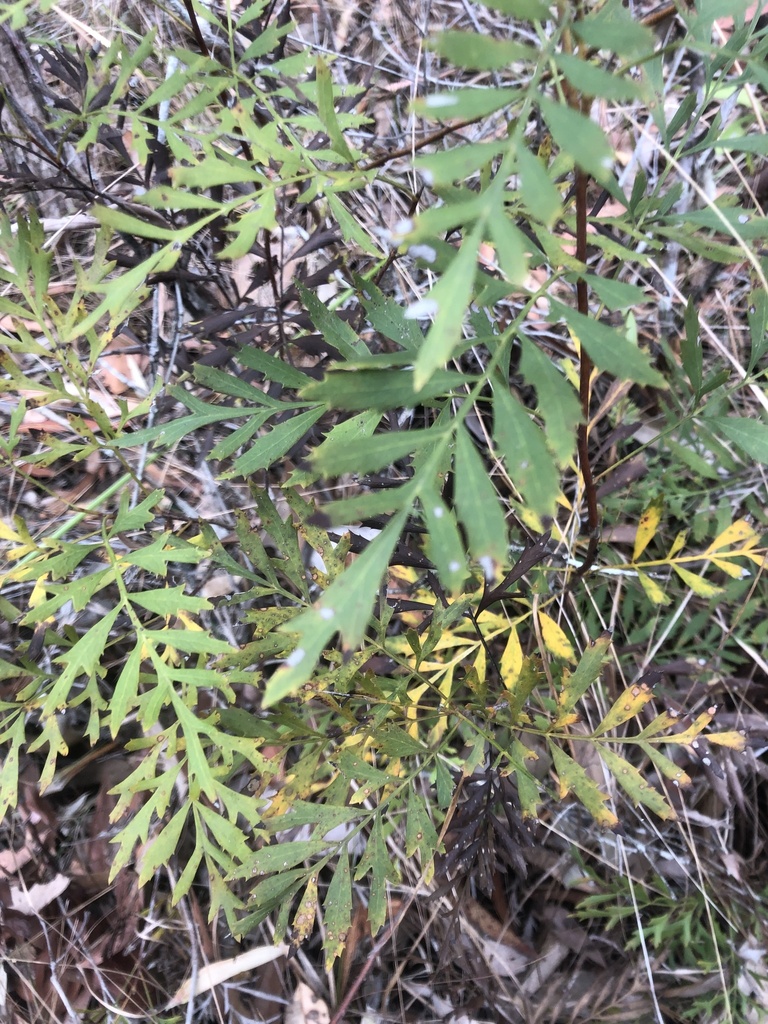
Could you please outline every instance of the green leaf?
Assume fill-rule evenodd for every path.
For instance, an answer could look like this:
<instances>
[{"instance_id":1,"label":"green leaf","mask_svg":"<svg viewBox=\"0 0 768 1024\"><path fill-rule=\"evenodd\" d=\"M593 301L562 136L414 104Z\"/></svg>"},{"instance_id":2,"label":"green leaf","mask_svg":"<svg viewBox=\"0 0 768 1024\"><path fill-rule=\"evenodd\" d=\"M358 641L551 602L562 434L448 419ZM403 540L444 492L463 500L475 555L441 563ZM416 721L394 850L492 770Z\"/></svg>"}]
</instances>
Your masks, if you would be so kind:
<instances>
[{"instance_id":1,"label":"green leaf","mask_svg":"<svg viewBox=\"0 0 768 1024\"><path fill-rule=\"evenodd\" d=\"M368 917L372 935L375 936L387 919L387 880L397 881L397 873L395 865L387 847L383 833L382 815L377 815L373 820L365 850L355 873L355 880L361 880L366 874L371 873L368 897Z\"/></svg>"},{"instance_id":2,"label":"green leaf","mask_svg":"<svg viewBox=\"0 0 768 1024\"><path fill-rule=\"evenodd\" d=\"M422 485L420 491L420 500L428 532L427 549L428 555L437 568L440 581L447 591L454 596L458 594L468 574L464 545L456 521L454 512L448 508L432 484Z\"/></svg>"},{"instance_id":3,"label":"green leaf","mask_svg":"<svg viewBox=\"0 0 768 1024\"><path fill-rule=\"evenodd\" d=\"M765 354L768 347L768 295L763 289L757 288L750 294L747 309L747 316L749 325L751 344L748 372L752 373Z\"/></svg>"},{"instance_id":4,"label":"green leaf","mask_svg":"<svg viewBox=\"0 0 768 1024\"><path fill-rule=\"evenodd\" d=\"M335 580L312 609L302 613L279 630L299 634L299 644L283 665L269 679L264 693L263 706L270 706L297 689L310 677L323 649L335 633L340 633L345 651L354 648L361 642L369 623L373 602L389 563L390 558L405 523L409 509L405 509L392 519L388 525L343 574Z\"/></svg>"},{"instance_id":5,"label":"green leaf","mask_svg":"<svg viewBox=\"0 0 768 1024\"><path fill-rule=\"evenodd\" d=\"M385 369L369 369L349 367L345 369L331 370L320 382L314 382L303 389L301 397L310 402L322 402L330 408L354 411L367 409L384 411L389 409L412 408L438 396L449 395L470 379L463 374L447 370L437 370L426 385L417 391L415 385L415 373L409 368L392 367Z\"/></svg>"},{"instance_id":6,"label":"green leaf","mask_svg":"<svg viewBox=\"0 0 768 1024\"><path fill-rule=\"evenodd\" d=\"M515 149L515 157L520 178L520 189L523 202L531 214L549 228L562 215L562 196L552 181L542 160L530 152L525 145L521 144Z\"/></svg>"},{"instance_id":7,"label":"green leaf","mask_svg":"<svg viewBox=\"0 0 768 1024\"><path fill-rule=\"evenodd\" d=\"M317 406L295 416L273 427L267 434L255 441L247 451L236 459L232 469L222 474L223 479L230 479L237 476L248 477L262 469L267 469L286 454L293 446L299 442L323 414L322 407Z\"/></svg>"},{"instance_id":8,"label":"green leaf","mask_svg":"<svg viewBox=\"0 0 768 1024\"><path fill-rule=\"evenodd\" d=\"M609 180L615 157L613 150L602 128L585 115L571 109L564 104L555 102L540 95L537 100L543 117L554 139L562 153L573 159L576 165L599 181L605 183Z\"/></svg>"},{"instance_id":9,"label":"green leaf","mask_svg":"<svg viewBox=\"0 0 768 1024\"><path fill-rule=\"evenodd\" d=\"M558 725L570 718L571 714L577 703L598 678L602 669L611 640L611 635L610 631L605 631L594 640L589 643L572 675L564 677L563 686L558 696L558 714L555 725Z\"/></svg>"},{"instance_id":10,"label":"green leaf","mask_svg":"<svg viewBox=\"0 0 768 1024\"><path fill-rule=\"evenodd\" d=\"M274 872L282 873L304 861L310 861L319 855L327 852L329 844L323 840L294 840L288 843L283 842L255 851L243 864L236 874L243 878L256 877ZM257 887L256 895L258 900L259 892Z\"/></svg>"},{"instance_id":11,"label":"green leaf","mask_svg":"<svg viewBox=\"0 0 768 1024\"><path fill-rule=\"evenodd\" d=\"M324 913L325 931L324 943L326 970L330 970L334 961L345 951L347 935L352 915L352 895L351 876L347 849L342 848L323 904Z\"/></svg>"},{"instance_id":12,"label":"green leaf","mask_svg":"<svg viewBox=\"0 0 768 1024\"><path fill-rule=\"evenodd\" d=\"M324 303L318 299L315 293L297 282L296 286L303 304L307 310L314 325L326 341L336 349L342 358L349 360L363 358L369 354L366 345L358 336L351 326L328 309Z\"/></svg>"},{"instance_id":13,"label":"green leaf","mask_svg":"<svg viewBox=\"0 0 768 1024\"><path fill-rule=\"evenodd\" d=\"M536 49L513 40L493 38L490 34L455 30L441 32L432 45L439 55L456 67L489 71L504 69L520 61L536 62L540 54Z\"/></svg>"},{"instance_id":14,"label":"green leaf","mask_svg":"<svg viewBox=\"0 0 768 1024\"><path fill-rule=\"evenodd\" d=\"M623 334L614 328L596 321L553 299L550 303L551 312L550 318L553 323L560 318L564 319L578 342L583 345L595 365L621 379L666 389L666 383L662 375L651 367L649 356Z\"/></svg>"},{"instance_id":15,"label":"green leaf","mask_svg":"<svg viewBox=\"0 0 768 1024\"><path fill-rule=\"evenodd\" d=\"M551 16L550 8L541 0L479 0L483 5L520 19L529 20L549 20Z\"/></svg>"},{"instance_id":16,"label":"green leaf","mask_svg":"<svg viewBox=\"0 0 768 1024\"><path fill-rule=\"evenodd\" d=\"M318 115L324 127L334 151L351 164L355 162L355 158L346 141L340 129L334 106L333 88L330 70L327 63L318 55L316 65L317 103Z\"/></svg>"},{"instance_id":17,"label":"green leaf","mask_svg":"<svg viewBox=\"0 0 768 1024\"><path fill-rule=\"evenodd\" d=\"M482 566L486 579L492 579L498 566L506 562L508 546L505 516L483 460L477 451L466 429L462 427L457 433L454 484L455 502L459 516L469 540L469 552Z\"/></svg>"},{"instance_id":18,"label":"green leaf","mask_svg":"<svg viewBox=\"0 0 768 1024\"><path fill-rule=\"evenodd\" d=\"M237 352L237 359L241 364L262 374L266 380L272 381L297 390L309 383L310 379L306 374L291 365L287 362L251 345L246 345Z\"/></svg>"},{"instance_id":19,"label":"green leaf","mask_svg":"<svg viewBox=\"0 0 768 1024\"><path fill-rule=\"evenodd\" d=\"M137 505L133 508L129 507L130 498L127 491L121 493L119 511L110 530L110 537L120 532L136 530L144 527L155 518L155 514L152 510L163 498L166 493L163 489L155 489Z\"/></svg>"},{"instance_id":20,"label":"green leaf","mask_svg":"<svg viewBox=\"0 0 768 1024\"><path fill-rule=\"evenodd\" d=\"M594 736L599 736L638 716L642 710L654 697L652 690L645 682L629 687L619 696L592 734Z\"/></svg>"},{"instance_id":21,"label":"green leaf","mask_svg":"<svg viewBox=\"0 0 768 1024\"><path fill-rule=\"evenodd\" d=\"M582 419L581 406L576 390L557 366L528 338L521 336L521 352L520 369L526 381L535 388L537 399L537 412L544 420L546 427L546 441L549 448L554 452L557 465L563 468L571 461L576 445L577 427Z\"/></svg>"},{"instance_id":22,"label":"green leaf","mask_svg":"<svg viewBox=\"0 0 768 1024\"><path fill-rule=\"evenodd\" d=\"M609 0L597 9L590 12L585 18L574 21L572 31L592 48L608 50L629 57L651 54L656 46L652 31L638 22L623 5L621 0Z\"/></svg>"},{"instance_id":23,"label":"green leaf","mask_svg":"<svg viewBox=\"0 0 768 1024\"><path fill-rule=\"evenodd\" d=\"M420 116L444 121L457 119L470 120L485 117L498 110L520 100L520 91L512 88L465 88L450 92L434 93L414 103L414 111Z\"/></svg>"},{"instance_id":24,"label":"green leaf","mask_svg":"<svg viewBox=\"0 0 768 1024\"><path fill-rule=\"evenodd\" d=\"M431 185L438 187L465 180L479 170L485 167L509 148L509 140L504 139L496 142L470 143L462 143L446 150L431 154L420 156L415 162L415 167Z\"/></svg>"},{"instance_id":25,"label":"green leaf","mask_svg":"<svg viewBox=\"0 0 768 1024\"><path fill-rule=\"evenodd\" d=\"M427 809L427 802L423 793L417 792L415 785L411 785L409 789L406 813L406 834L405 838L406 856L411 858L418 849L420 855L422 868L425 872L425 880L428 881L433 871L432 862L438 847L438 836Z\"/></svg>"},{"instance_id":26,"label":"green leaf","mask_svg":"<svg viewBox=\"0 0 768 1024\"><path fill-rule=\"evenodd\" d=\"M189 805L184 805L176 812L168 823L155 837L151 843L145 845L142 852L140 873L138 882L139 886L143 886L154 876L158 869L171 863L177 850L182 830L187 820L189 812ZM173 898L178 899L185 895L187 890L175 893Z\"/></svg>"},{"instance_id":27,"label":"green leaf","mask_svg":"<svg viewBox=\"0 0 768 1024\"><path fill-rule=\"evenodd\" d=\"M598 98L610 101L619 101L635 99L641 95L641 90L629 75L626 69L623 76L606 71L596 63L568 53L560 53L555 56L556 63L577 91L590 98Z\"/></svg>"},{"instance_id":28,"label":"green leaf","mask_svg":"<svg viewBox=\"0 0 768 1024\"><path fill-rule=\"evenodd\" d=\"M677 819L677 815L662 795L650 785L636 768L617 754L606 745L601 745L600 754L614 778L636 804L642 804L648 807L661 819L673 821Z\"/></svg>"},{"instance_id":29,"label":"green leaf","mask_svg":"<svg viewBox=\"0 0 768 1024\"><path fill-rule=\"evenodd\" d=\"M523 233L512 222L508 214L502 210L499 215L491 218L489 223L490 235L496 250L499 265L510 284L519 288L524 288L528 273L528 251L530 244ZM484 294L479 301L485 301Z\"/></svg>"},{"instance_id":30,"label":"green leaf","mask_svg":"<svg viewBox=\"0 0 768 1024\"><path fill-rule=\"evenodd\" d=\"M588 285L605 305L608 309L613 310L635 307L642 304L646 301L646 294L644 288L609 278L588 274L583 276Z\"/></svg>"},{"instance_id":31,"label":"green leaf","mask_svg":"<svg viewBox=\"0 0 768 1024\"><path fill-rule=\"evenodd\" d=\"M685 313L685 329L681 342L681 360L695 395L699 395L701 390L703 377L703 357L699 333L699 327L698 314L695 301L691 295L688 301Z\"/></svg>"},{"instance_id":32,"label":"green leaf","mask_svg":"<svg viewBox=\"0 0 768 1024\"><path fill-rule=\"evenodd\" d=\"M121 610L121 605L119 604L101 618L97 620L70 650L53 659L65 667L44 702L42 712L44 719L66 705L72 684L80 674L89 676L97 671L108 640L110 632Z\"/></svg>"},{"instance_id":33,"label":"green leaf","mask_svg":"<svg viewBox=\"0 0 768 1024\"><path fill-rule=\"evenodd\" d=\"M565 753L556 742L549 740L549 747L553 762L559 781L561 800L571 790L600 826L613 829L619 824L617 816L605 806L608 796L601 792L595 782L589 777L584 768Z\"/></svg>"},{"instance_id":34,"label":"green leaf","mask_svg":"<svg viewBox=\"0 0 768 1024\"><path fill-rule=\"evenodd\" d=\"M316 473L339 476L346 473L356 473L361 474L373 472L384 466L391 466L401 459L429 445L443 442L447 439L440 429L432 428L382 434L350 440L342 449L336 445L327 449L321 445L311 454L310 461Z\"/></svg>"},{"instance_id":35,"label":"green leaf","mask_svg":"<svg viewBox=\"0 0 768 1024\"><path fill-rule=\"evenodd\" d=\"M172 616L182 610L187 611L198 612L211 609L213 605L206 599L185 594L185 588L183 584L175 587L157 588L152 590L136 592L130 592L129 597L131 603L136 604L156 614L167 616Z\"/></svg>"},{"instance_id":36,"label":"green leaf","mask_svg":"<svg viewBox=\"0 0 768 1024\"><path fill-rule=\"evenodd\" d=\"M493 434L508 472L520 494L524 505L538 517L553 517L560 489L560 475L548 450L543 432L533 421L528 412L503 384L494 389L494 413Z\"/></svg>"},{"instance_id":37,"label":"green leaf","mask_svg":"<svg viewBox=\"0 0 768 1024\"><path fill-rule=\"evenodd\" d=\"M414 386L419 393L430 380L435 372L449 360L462 338L465 314L473 293L477 255L482 235L482 227L479 223L462 243L456 257L427 296L410 307L405 316L411 318L434 314L434 321L428 332L415 363Z\"/></svg>"},{"instance_id":38,"label":"green leaf","mask_svg":"<svg viewBox=\"0 0 768 1024\"><path fill-rule=\"evenodd\" d=\"M740 417L726 417L712 416L701 421L733 443L754 460L763 465L768 464L768 425L756 419L751 419Z\"/></svg>"},{"instance_id":39,"label":"green leaf","mask_svg":"<svg viewBox=\"0 0 768 1024\"><path fill-rule=\"evenodd\" d=\"M406 319L404 308L393 299L386 296L370 281L355 276L356 286L360 294L362 303L366 311L368 321L373 328L395 343L406 352L415 353L424 341L421 329L415 321Z\"/></svg>"}]
</instances>

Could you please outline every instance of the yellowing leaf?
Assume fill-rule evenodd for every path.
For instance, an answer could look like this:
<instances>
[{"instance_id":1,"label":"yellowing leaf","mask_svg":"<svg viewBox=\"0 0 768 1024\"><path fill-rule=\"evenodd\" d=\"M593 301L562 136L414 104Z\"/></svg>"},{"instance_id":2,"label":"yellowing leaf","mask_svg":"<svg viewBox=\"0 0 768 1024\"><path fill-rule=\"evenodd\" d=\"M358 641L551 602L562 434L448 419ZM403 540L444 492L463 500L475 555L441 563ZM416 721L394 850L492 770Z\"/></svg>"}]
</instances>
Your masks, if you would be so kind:
<instances>
[{"instance_id":1,"label":"yellowing leaf","mask_svg":"<svg viewBox=\"0 0 768 1024\"><path fill-rule=\"evenodd\" d=\"M571 714L577 703L599 676L605 656L611 641L611 633L606 631L588 645L580 660L576 670L571 674L564 673L562 689L558 697L559 714L555 724L559 726L571 724L574 720Z\"/></svg>"},{"instance_id":2,"label":"yellowing leaf","mask_svg":"<svg viewBox=\"0 0 768 1024\"><path fill-rule=\"evenodd\" d=\"M646 507L639 520L633 551L633 562L636 562L656 534L663 510L663 498L657 497Z\"/></svg>"},{"instance_id":3,"label":"yellowing leaf","mask_svg":"<svg viewBox=\"0 0 768 1024\"><path fill-rule=\"evenodd\" d=\"M716 586L693 573L684 569L673 562L672 566L681 578L697 596L707 599L717 596L722 593L722 588Z\"/></svg>"},{"instance_id":4,"label":"yellowing leaf","mask_svg":"<svg viewBox=\"0 0 768 1024\"><path fill-rule=\"evenodd\" d=\"M649 743L641 742L639 746L652 762L656 768L662 775L670 780L675 786L684 787L690 785L691 779L686 772L660 751Z\"/></svg>"},{"instance_id":5,"label":"yellowing leaf","mask_svg":"<svg viewBox=\"0 0 768 1024\"><path fill-rule=\"evenodd\" d=\"M523 663L523 653L517 631L514 627L510 630L509 637L502 656L500 665L502 678L504 685L507 689L512 689L520 674Z\"/></svg>"},{"instance_id":6,"label":"yellowing leaf","mask_svg":"<svg viewBox=\"0 0 768 1024\"><path fill-rule=\"evenodd\" d=\"M712 564L733 579L741 579L743 575L743 569L735 562L723 558L711 557Z\"/></svg>"},{"instance_id":7,"label":"yellowing leaf","mask_svg":"<svg viewBox=\"0 0 768 1024\"><path fill-rule=\"evenodd\" d=\"M735 731L729 731L725 732L708 733L706 737L708 742L716 745L726 747L738 751L743 751L746 746L746 738L741 732Z\"/></svg>"},{"instance_id":8,"label":"yellowing leaf","mask_svg":"<svg viewBox=\"0 0 768 1024\"><path fill-rule=\"evenodd\" d=\"M681 531L676 537L672 545L668 554L668 558L672 559L685 545L687 538L687 531Z\"/></svg>"},{"instance_id":9,"label":"yellowing leaf","mask_svg":"<svg viewBox=\"0 0 768 1024\"><path fill-rule=\"evenodd\" d=\"M668 604L670 599L659 584L647 574L638 571L638 579L646 595L653 604L659 606Z\"/></svg>"},{"instance_id":10,"label":"yellowing leaf","mask_svg":"<svg viewBox=\"0 0 768 1024\"><path fill-rule=\"evenodd\" d=\"M543 612L539 612L539 620L543 642L548 651L555 656L567 661L573 662L577 659L574 650L565 633L555 620Z\"/></svg>"},{"instance_id":11,"label":"yellowing leaf","mask_svg":"<svg viewBox=\"0 0 768 1024\"><path fill-rule=\"evenodd\" d=\"M619 697L598 726L594 731L593 735L598 736L637 716L643 708L653 697L653 693L650 687L644 682L627 688Z\"/></svg>"},{"instance_id":12,"label":"yellowing leaf","mask_svg":"<svg viewBox=\"0 0 768 1024\"><path fill-rule=\"evenodd\" d=\"M677 816L660 792L651 787L642 774L632 765L610 749L601 747L600 753L612 775L619 784L636 804L642 804L648 807L663 820L676 820Z\"/></svg>"},{"instance_id":13,"label":"yellowing leaf","mask_svg":"<svg viewBox=\"0 0 768 1024\"><path fill-rule=\"evenodd\" d=\"M753 546L759 541L759 535L746 520L742 519L731 524L719 534L706 550L707 554L718 551L727 546L738 544Z\"/></svg>"},{"instance_id":14,"label":"yellowing leaf","mask_svg":"<svg viewBox=\"0 0 768 1024\"><path fill-rule=\"evenodd\" d=\"M293 933L291 937L291 944L294 949L298 948L308 937L314 925L318 901L317 876L312 874L309 879L300 903L292 922Z\"/></svg>"},{"instance_id":15,"label":"yellowing leaf","mask_svg":"<svg viewBox=\"0 0 768 1024\"><path fill-rule=\"evenodd\" d=\"M560 798L563 799L571 790L598 824L607 828L615 828L619 823L615 814L605 806L608 796L601 792L596 784L587 774L584 768L571 758L555 743L550 743L550 750L558 777Z\"/></svg>"}]
</instances>

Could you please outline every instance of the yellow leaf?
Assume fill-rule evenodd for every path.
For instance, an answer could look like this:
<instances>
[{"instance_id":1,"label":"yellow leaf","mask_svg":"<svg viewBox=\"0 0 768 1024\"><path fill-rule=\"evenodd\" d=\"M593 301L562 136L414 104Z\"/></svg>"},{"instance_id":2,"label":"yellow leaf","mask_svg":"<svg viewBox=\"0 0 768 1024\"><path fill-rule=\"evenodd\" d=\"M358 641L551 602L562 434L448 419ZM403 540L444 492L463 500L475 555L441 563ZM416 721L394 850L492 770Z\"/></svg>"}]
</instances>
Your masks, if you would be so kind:
<instances>
[{"instance_id":1,"label":"yellow leaf","mask_svg":"<svg viewBox=\"0 0 768 1024\"><path fill-rule=\"evenodd\" d=\"M553 619L544 612L539 612L539 620L543 642L548 651L555 656L571 662L576 662L576 656L573 648L564 631Z\"/></svg>"},{"instance_id":2,"label":"yellow leaf","mask_svg":"<svg viewBox=\"0 0 768 1024\"><path fill-rule=\"evenodd\" d=\"M663 510L663 498L657 497L651 501L642 514L639 521L633 551L633 562L636 562L656 534Z\"/></svg>"},{"instance_id":3,"label":"yellow leaf","mask_svg":"<svg viewBox=\"0 0 768 1024\"><path fill-rule=\"evenodd\" d=\"M670 598L665 593L661 586L647 574L638 571L638 579L646 595L653 604L660 606L669 603Z\"/></svg>"},{"instance_id":4,"label":"yellow leaf","mask_svg":"<svg viewBox=\"0 0 768 1024\"><path fill-rule=\"evenodd\" d=\"M718 568L731 578L737 579L741 579L744 574L744 570L736 563L724 558L712 557L712 564Z\"/></svg>"},{"instance_id":5,"label":"yellow leaf","mask_svg":"<svg viewBox=\"0 0 768 1024\"><path fill-rule=\"evenodd\" d=\"M746 739L744 735L737 731L726 731L728 732L708 733L706 737L707 741L716 745L722 746L739 751L743 751L746 746Z\"/></svg>"},{"instance_id":6,"label":"yellow leaf","mask_svg":"<svg viewBox=\"0 0 768 1024\"><path fill-rule=\"evenodd\" d=\"M20 541L21 539L17 533L0 517L0 539L10 541Z\"/></svg>"},{"instance_id":7,"label":"yellow leaf","mask_svg":"<svg viewBox=\"0 0 768 1024\"><path fill-rule=\"evenodd\" d=\"M523 652L516 629L513 626L501 659L501 673L504 686L508 689L512 689L520 674L523 663Z\"/></svg>"},{"instance_id":8,"label":"yellow leaf","mask_svg":"<svg viewBox=\"0 0 768 1024\"><path fill-rule=\"evenodd\" d=\"M687 531L681 531L676 537L669 552L668 556L671 560L684 546L687 539Z\"/></svg>"},{"instance_id":9,"label":"yellow leaf","mask_svg":"<svg viewBox=\"0 0 768 1024\"><path fill-rule=\"evenodd\" d=\"M653 697L653 693L650 687L644 683L639 683L626 689L619 697L592 734L598 736L637 716L644 707Z\"/></svg>"},{"instance_id":10,"label":"yellow leaf","mask_svg":"<svg viewBox=\"0 0 768 1024\"><path fill-rule=\"evenodd\" d=\"M740 544L752 547L757 543L759 536L750 524L746 520L742 519L733 523L719 534L707 549L706 553L714 552L731 545Z\"/></svg>"},{"instance_id":11,"label":"yellow leaf","mask_svg":"<svg viewBox=\"0 0 768 1024\"><path fill-rule=\"evenodd\" d=\"M690 589L698 596L704 598L709 598L717 596L722 593L722 588L716 586L710 583L701 577L672 563L674 569Z\"/></svg>"}]
</instances>

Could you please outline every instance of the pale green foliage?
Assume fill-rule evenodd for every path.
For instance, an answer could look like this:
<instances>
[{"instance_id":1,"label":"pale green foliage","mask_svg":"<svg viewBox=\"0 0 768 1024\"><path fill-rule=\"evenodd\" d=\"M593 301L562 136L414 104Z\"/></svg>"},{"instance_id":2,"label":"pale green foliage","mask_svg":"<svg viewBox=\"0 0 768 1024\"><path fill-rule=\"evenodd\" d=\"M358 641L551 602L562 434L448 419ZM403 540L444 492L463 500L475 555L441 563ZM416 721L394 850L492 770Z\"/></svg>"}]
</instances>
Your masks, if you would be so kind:
<instances>
[{"instance_id":1,"label":"pale green foliage","mask_svg":"<svg viewBox=\"0 0 768 1024\"><path fill-rule=\"evenodd\" d=\"M127 743L137 767L117 786L115 874L142 844L142 882L175 854L183 833L192 837L173 897L183 897L204 864L212 893L211 915L222 909L237 934L274 912L278 932L304 939L322 902L329 963L339 954L351 916L353 883L367 879L371 927L385 923L387 882L400 877L386 842L404 816L405 850L429 880L456 778L482 766L516 778L521 814L531 818L552 792L532 764L539 757L603 826L619 824L613 801L578 761L573 749L589 743L630 799L669 819L675 812L629 760L637 746L663 777L682 786L685 776L659 748L691 741L710 723L701 716L679 737L663 714L630 739L623 731L651 699L650 691L629 687L582 733L571 731L609 656L609 636L600 634L573 663L575 638L549 631L537 653L528 642L542 598L553 613L548 566L529 571L536 597L512 590L502 614L487 608L474 618L481 595L510 567L509 512L536 531L571 506L563 478L572 469L581 414L571 359L550 355L523 332L536 301L585 273L552 226L574 220L561 181L577 165L590 173L622 205L621 237L643 242L643 254L608 231L591 239L607 256L642 266L674 236L689 251L728 263L750 255L755 280L751 362L741 386L754 383L765 348L766 305L761 266L750 247L768 234L765 223L722 204L693 213L675 213L675 189L664 178L648 192L639 173L628 196L612 175L612 145L597 123L544 90L544 76L608 101L634 99L655 111L664 148L675 150L679 126L666 124L653 38L613 0L579 24L549 24L550 10L534 0L493 4L526 19L548 41L541 51L468 33L447 33L436 51L459 68L521 68L520 87L469 89L429 96L416 107L421 114L452 119L505 114L499 139L425 155L417 163L440 199L405 225L397 243L434 252L434 286L408 309L373 283L387 257L350 213L352 200L375 176L349 136L361 117L335 110L339 92L327 63L302 52L263 67L261 88L243 70L190 52L130 115L135 145L145 159L155 108L165 99L174 105L164 129L173 161L169 184L154 185L127 210L96 203L95 253L65 310L49 292L53 262L34 214L0 224L8 296L0 297L0 312L15 319L2 387L7 393L42 392L13 357L33 354L51 362L43 398L77 400L81 417L74 441L47 439L25 462L39 468L100 453L121 460L124 475L87 510L98 513L122 487L120 506L93 530L81 511L46 536L32 537L20 519L0 527L8 561L0 583L29 585L16 605L4 599L2 615L46 632L65 603L82 612L105 590L115 595L109 611L81 635L44 636L60 649L49 671L25 657L0 665L4 679L18 679L18 692L0 705L4 751L0 810L14 806L20 752L47 751L41 785L51 785L65 749L57 713L75 701L88 704L90 742L134 719L142 734ZM279 223L282 196L294 187L306 204L323 195L343 237L376 262L354 285L369 331L363 333L302 287L303 307L337 357L319 381L290 360L247 345L234 358L279 388L277 397L229 372L199 364L193 378L164 390L189 413L168 423L145 425L151 398L111 422L88 389L97 361L117 328L151 291L153 275L171 272L182 250L219 221L227 238L217 257L236 260ZM687 316L681 372L672 358L662 372L639 341L630 307L643 299L637 284L588 276L612 323L598 322L550 295L547 319L589 354L598 370L638 386L674 390L680 409L669 431L682 449L691 422L753 458L768 461L768 428L760 421L728 416L723 378L707 377L694 313ZM183 533L164 523L161 489L128 499L136 475L124 453L146 443L154 460L201 427L219 428L210 457L225 464L221 478L249 484L262 532L237 515L238 558L204 522ZM740 519L712 542L682 555L685 537L661 558L639 561L662 519L660 503L653 528L625 566L650 608L668 600L654 573L664 565L702 600L717 595L715 586L685 566L705 563L731 576L764 559L756 533ZM174 571L207 560L246 581L237 601L254 635L239 648L212 634L209 600L193 595ZM424 547L444 591L438 601L415 571L402 577L424 609L422 619L392 630L389 563L415 523L426 531ZM100 72L115 73L111 100L78 121L81 148L95 138L152 48L149 36L130 51L122 44L102 57ZM302 494L316 481L407 465L393 488L361 491L325 507L322 527ZM568 32L638 63L610 75L591 58L559 52ZM260 483L320 423L324 432L287 483L270 494ZM126 271L107 259L114 232L151 242L151 254ZM352 539L331 527L381 515L389 521L348 565ZM704 109L740 54L734 42L710 62ZM268 713L253 714L236 706L238 685L257 686ZM24 405L20 400L2 447L5 461L15 460ZM194 213L184 227L167 228L150 213L172 209ZM538 116L550 135L534 153L525 126ZM400 411L420 408L419 428L390 430ZM747 117L723 145L749 152ZM518 310L501 329L495 306L515 294ZM271 51L280 33L255 43L243 62ZM334 857L337 869L324 898L317 875ZM476 258L484 242L492 244L498 265L491 270ZM277 100L292 90L303 102L286 116ZM242 771L254 777L252 795L231 784ZM111 649L122 649L120 672L108 681ZM29 746L24 717L34 715L41 731ZM478 450L476 411L482 412L487 452ZM488 659L489 648L505 649L500 675ZM517 392L510 390L510 364L520 354ZM352 864L354 837L365 834L365 852ZM528 284L530 269L545 270L546 284ZM386 351L368 344L373 331L388 339ZM374 655L395 668L380 674L370 666ZM308 550L318 553L323 567L307 570ZM741 737L726 732L720 742L738 749ZM299 841L279 841L300 828Z\"/></svg>"}]
</instances>

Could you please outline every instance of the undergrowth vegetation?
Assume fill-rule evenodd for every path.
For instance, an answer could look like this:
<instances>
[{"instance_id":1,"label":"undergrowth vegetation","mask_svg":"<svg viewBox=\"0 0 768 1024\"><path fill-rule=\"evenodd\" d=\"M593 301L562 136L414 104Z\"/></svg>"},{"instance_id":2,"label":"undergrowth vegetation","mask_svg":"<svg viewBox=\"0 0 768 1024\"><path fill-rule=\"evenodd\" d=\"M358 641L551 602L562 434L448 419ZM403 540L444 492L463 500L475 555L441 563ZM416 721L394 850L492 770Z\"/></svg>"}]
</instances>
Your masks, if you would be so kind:
<instances>
[{"instance_id":1,"label":"undergrowth vegetation","mask_svg":"<svg viewBox=\"0 0 768 1024\"><path fill-rule=\"evenodd\" d=\"M3 81L0 258L2 539L0 689L3 947L8 1019L278 1020L281 995L300 980L335 1006L334 1019L447 1019L453 1011L481 1020L763 1020L765 784L768 269L764 201L766 24L742 2L707 0L650 12L621 5L510 0L364 11L255 3L84 12L20 0L0 5ZM273 945L270 978L249 994L203 968ZM181 921L195 952L169 934Z\"/></svg>"}]
</instances>

